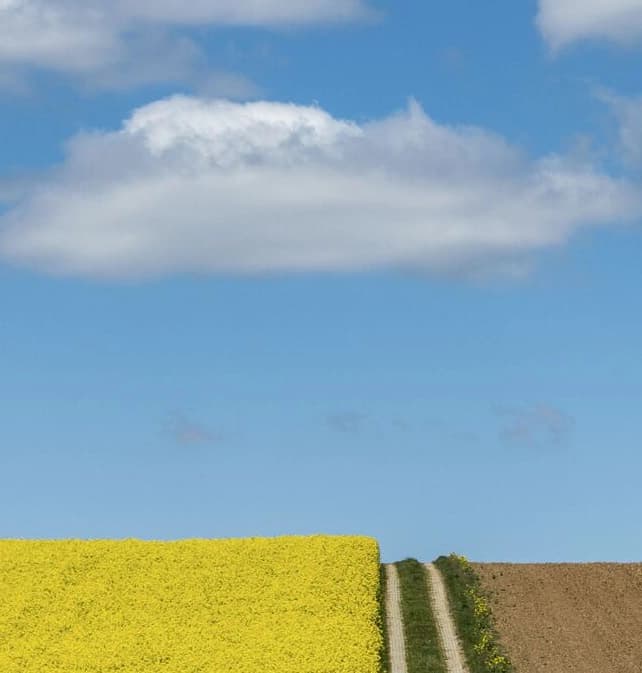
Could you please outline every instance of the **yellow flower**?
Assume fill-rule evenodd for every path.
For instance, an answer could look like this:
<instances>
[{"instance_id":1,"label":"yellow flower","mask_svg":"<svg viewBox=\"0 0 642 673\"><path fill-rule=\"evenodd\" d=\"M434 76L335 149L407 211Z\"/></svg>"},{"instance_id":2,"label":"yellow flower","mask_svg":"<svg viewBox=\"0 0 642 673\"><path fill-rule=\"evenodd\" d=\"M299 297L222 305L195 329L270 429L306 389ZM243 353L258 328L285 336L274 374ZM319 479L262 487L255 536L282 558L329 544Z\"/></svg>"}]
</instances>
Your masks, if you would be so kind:
<instances>
[{"instance_id":1,"label":"yellow flower","mask_svg":"<svg viewBox=\"0 0 642 673\"><path fill-rule=\"evenodd\" d=\"M314 536L168 542L118 541L0 541L0 672L5 673L306 673L378 673L381 635L378 623L379 551L376 540L363 537Z\"/></svg>"}]
</instances>

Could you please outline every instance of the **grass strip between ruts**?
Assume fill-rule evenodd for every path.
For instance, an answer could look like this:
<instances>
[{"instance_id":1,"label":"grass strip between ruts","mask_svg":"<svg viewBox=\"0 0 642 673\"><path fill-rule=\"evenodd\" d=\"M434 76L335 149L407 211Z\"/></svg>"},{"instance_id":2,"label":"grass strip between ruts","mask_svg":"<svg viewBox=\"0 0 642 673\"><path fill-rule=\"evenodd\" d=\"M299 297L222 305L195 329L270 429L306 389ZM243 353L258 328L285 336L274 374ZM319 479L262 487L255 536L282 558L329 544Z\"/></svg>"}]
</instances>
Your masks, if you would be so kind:
<instances>
[{"instance_id":1,"label":"grass strip between ruts","mask_svg":"<svg viewBox=\"0 0 642 673\"><path fill-rule=\"evenodd\" d=\"M380 668L381 673L390 673L390 659L387 624L386 593L387 582L385 565L381 563L380 570L379 605L380 609L379 612L380 626L383 638L382 643L380 659L381 663Z\"/></svg>"},{"instance_id":2,"label":"grass strip between ruts","mask_svg":"<svg viewBox=\"0 0 642 673\"><path fill-rule=\"evenodd\" d=\"M471 673L514 673L514 667L502 650L493 622L491 609L478 577L474 570L465 557L452 554L447 557L442 555L434 563L443 576L451 610L468 665Z\"/></svg>"},{"instance_id":3,"label":"grass strip between ruts","mask_svg":"<svg viewBox=\"0 0 642 673\"><path fill-rule=\"evenodd\" d=\"M400 585L402 616L403 616L407 667L409 673L446 673L446 665L433 613L426 570L424 566L415 559L407 559L395 564L398 571Z\"/></svg>"}]
</instances>

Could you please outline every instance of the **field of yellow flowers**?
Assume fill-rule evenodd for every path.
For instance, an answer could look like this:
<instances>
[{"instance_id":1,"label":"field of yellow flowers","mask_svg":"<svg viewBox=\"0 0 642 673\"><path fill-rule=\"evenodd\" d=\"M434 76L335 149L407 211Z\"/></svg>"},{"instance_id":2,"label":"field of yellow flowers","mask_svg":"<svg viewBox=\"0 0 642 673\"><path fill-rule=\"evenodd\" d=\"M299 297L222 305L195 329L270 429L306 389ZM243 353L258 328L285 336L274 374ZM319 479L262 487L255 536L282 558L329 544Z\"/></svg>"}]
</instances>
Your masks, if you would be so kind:
<instances>
[{"instance_id":1,"label":"field of yellow flowers","mask_svg":"<svg viewBox=\"0 0 642 673\"><path fill-rule=\"evenodd\" d=\"M378 598L379 580L379 550L376 540L364 537L315 536L166 542L124 541L0 541L0 673L378 673L381 644Z\"/></svg>"}]
</instances>

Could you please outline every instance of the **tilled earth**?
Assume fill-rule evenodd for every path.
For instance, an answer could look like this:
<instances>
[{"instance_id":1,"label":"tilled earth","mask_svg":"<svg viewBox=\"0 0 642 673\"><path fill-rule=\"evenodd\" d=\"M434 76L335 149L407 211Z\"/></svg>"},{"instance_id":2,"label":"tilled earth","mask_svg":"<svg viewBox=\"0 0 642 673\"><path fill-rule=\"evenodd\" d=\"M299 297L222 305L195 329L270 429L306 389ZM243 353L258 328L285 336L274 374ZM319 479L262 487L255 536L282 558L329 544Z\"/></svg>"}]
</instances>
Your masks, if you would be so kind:
<instances>
[{"instance_id":1,"label":"tilled earth","mask_svg":"<svg viewBox=\"0 0 642 673\"><path fill-rule=\"evenodd\" d=\"M505 649L515 665L517 673L642 673L642 564L473 564L481 579L485 590L490 593L495 622Z\"/></svg>"}]
</instances>

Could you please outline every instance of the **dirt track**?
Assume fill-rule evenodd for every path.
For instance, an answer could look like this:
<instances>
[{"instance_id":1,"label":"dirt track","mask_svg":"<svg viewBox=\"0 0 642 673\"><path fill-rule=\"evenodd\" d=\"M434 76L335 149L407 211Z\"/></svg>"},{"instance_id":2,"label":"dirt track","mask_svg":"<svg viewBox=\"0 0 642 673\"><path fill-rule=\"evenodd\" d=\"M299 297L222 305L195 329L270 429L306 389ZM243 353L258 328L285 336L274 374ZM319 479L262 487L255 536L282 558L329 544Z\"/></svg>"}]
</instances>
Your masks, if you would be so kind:
<instances>
[{"instance_id":1,"label":"dirt track","mask_svg":"<svg viewBox=\"0 0 642 673\"><path fill-rule=\"evenodd\" d=\"M495 620L502 640L519 673L642 673L642 564L473 564L481 578L485 589L491 593Z\"/></svg>"},{"instance_id":2,"label":"dirt track","mask_svg":"<svg viewBox=\"0 0 642 673\"><path fill-rule=\"evenodd\" d=\"M386 610L388 643L390 663L390 673L407 673L406 655L404 633L404 628L401 607L401 596L398 573L394 564L386 564Z\"/></svg>"},{"instance_id":3,"label":"dirt track","mask_svg":"<svg viewBox=\"0 0 642 673\"><path fill-rule=\"evenodd\" d=\"M463 653L457 635L456 628L452 618L448 602L446 590L442 576L434 564L430 563L425 565L433 611L447 667L448 673L468 673Z\"/></svg>"}]
</instances>

